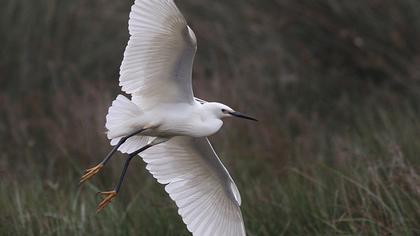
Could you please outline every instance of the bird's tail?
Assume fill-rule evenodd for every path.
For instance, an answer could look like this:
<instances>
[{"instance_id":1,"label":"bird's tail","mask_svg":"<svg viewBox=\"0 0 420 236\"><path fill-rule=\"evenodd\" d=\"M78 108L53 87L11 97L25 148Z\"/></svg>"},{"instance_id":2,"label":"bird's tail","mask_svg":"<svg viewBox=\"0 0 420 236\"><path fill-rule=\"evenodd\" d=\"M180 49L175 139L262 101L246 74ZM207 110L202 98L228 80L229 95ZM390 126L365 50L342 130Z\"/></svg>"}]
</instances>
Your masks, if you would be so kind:
<instances>
[{"instance_id":1,"label":"bird's tail","mask_svg":"<svg viewBox=\"0 0 420 236\"><path fill-rule=\"evenodd\" d=\"M143 113L139 107L123 95L118 95L112 104L108 111L106 118L106 122L105 126L107 130L107 136L111 141L111 145L116 145L122 137L126 136L136 130L142 127L137 127L138 119ZM140 147L147 144L149 138L145 136L133 136L127 140L124 144L120 146L119 150L124 153L130 153L136 151Z\"/></svg>"}]
</instances>

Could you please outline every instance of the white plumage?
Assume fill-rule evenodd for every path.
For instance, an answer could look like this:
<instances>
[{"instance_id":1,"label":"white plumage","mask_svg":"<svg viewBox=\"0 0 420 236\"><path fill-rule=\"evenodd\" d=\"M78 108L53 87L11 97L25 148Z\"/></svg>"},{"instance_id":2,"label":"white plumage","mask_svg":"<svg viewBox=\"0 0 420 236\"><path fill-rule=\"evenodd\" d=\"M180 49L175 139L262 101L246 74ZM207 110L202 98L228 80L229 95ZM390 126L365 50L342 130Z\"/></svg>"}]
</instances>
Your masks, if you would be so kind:
<instances>
[{"instance_id":1,"label":"white plumage","mask_svg":"<svg viewBox=\"0 0 420 236\"><path fill-rule=\"evenodd\" d=\"M120 76L120 83L123 91L133 95L133 101L138 104L145 110L159 103L171 103L178 102L193 103L193 95L191 81L192 66L196 49L196 41L194 33L187 25L185 19L176 6L171 0L137 0L133 6L130 14L129 27L129 32L131 36L124 54L124 59L121 66Z\"/></svg>"},{"instance_id":2,"label":"white plumage","mask_svg":"<svg viewBox=\"0 0 420 236\"><path fill-rule=\"evenodd\" d=\"M182 217L184 222L187 226L189 231L194 233L194 235L203 235L214 236L212 235L228 236L245 235L245 231L241 213L239 208L241 201L238 189L227 171L213 150L207 138L175 137L164 143L155 146L145 151L141 155L147 164L146 169L162 184L166 184L165 190L176 203L179 209L178 212Z\"/></svg>"},{"instance_id":3,"label":"white plumage","mask_svg":"<svg viewBox=\"0 0 420 236\"><path fill-rule=\"evenodd\" d=\"M122 95L118 96L110 108L106 120L107 135L115 149L97 166L87 170L81 181L82 183L98 172L118 147L121 152L130 154L126 166L133 156L139 154L147 164L146 168L160 183L166 185L165 190L175 202L179 209L179 213L190 232L197 236L245 236L245 229L240 209L241 199L239 192L233 180L213 149L207 137L218 131L223 124L222 118L237 117L256 120L237 112L225 105L194 98L191 81L193 61L196 51L196 37L183 16L172 0L136 0L131 10L129 24L130 38L124 54L124 58L120 70L120 84L123 91L131 95L131 100ZM99 210L108 204L117 193L124 178L125 168L116 191L102 193L108 197L98 206Z\"/></svg>"}]
</instances>

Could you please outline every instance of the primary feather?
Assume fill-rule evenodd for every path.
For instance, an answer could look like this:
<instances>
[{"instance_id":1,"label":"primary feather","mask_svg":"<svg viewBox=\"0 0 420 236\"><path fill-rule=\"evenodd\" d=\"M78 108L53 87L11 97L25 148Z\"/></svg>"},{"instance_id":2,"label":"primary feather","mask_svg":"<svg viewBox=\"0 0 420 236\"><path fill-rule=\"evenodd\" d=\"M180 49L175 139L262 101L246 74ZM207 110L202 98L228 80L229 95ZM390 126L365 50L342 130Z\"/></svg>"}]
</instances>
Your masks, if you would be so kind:
<instances>
[{"instance_id":1,"label":"primary feather","mask_svg":"<svg viewBox=\"0 0 420 236\"><path fill-rule=\"evenodd\" d=\"M182 102L193 104L193 94L191 82L192 67L196 49L196 40L193 31L188 27L185 19L172 0L137 0L133 6L130 14L129 27L130 38L124 54L124 58L120 70L120 83L122 90L132 95L133 101L144 109L150 108L157 104Z\"/></svg>"},{"instance_id":2,"label":"primary feather","mask_svg":"<svg viewBox=\"0 0 420 236\"><path fill-rule=\"evenodd\" d=\"M207 138L199 138L183 137L175 137L166 142L146 150L141 156L147 164L146 168L157 179L159 183L166 185L165 190L175 202L179 209L178 213L182 216L184 222L189 230L195 235L238 236L245 235L244 227L241 213L239 208L241 201L239 192L228 172L217 156Z\"/></svg>"}]
</instances>

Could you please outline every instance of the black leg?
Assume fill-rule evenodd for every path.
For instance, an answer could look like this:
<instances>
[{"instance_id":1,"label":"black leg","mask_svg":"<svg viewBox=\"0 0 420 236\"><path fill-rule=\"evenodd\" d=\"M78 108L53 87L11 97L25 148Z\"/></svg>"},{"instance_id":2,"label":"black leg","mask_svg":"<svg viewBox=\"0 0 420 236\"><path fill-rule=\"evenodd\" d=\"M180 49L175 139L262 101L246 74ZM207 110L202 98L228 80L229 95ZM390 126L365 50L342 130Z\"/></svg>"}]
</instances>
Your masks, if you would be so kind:
<instances>
[{"instance_id":1,"label":"black leg","mask_svg":"<svg viewBox=\"0 0 420 236\"><path fill-rule=\"evenodd\" d=\"M126 173L128 169L128 167L130 163L134 156L129 156L125 162L124 167L122 172L118 183L115 189L115 193L116 192L118 193L120 189L125 178Z\"/></svg>"},{"instance_id":2,"label":"black leg","mask_svg":"<svg viewBox=\"0 0 420 236\"><path fill-rule=\"evenodd\" d=\"M139 130L134 132L130 134L129 135L122 138L121 139L117 144L105 158L100 164L104 166L115 153L121 145L127 141L130 138L146 130L147 129L141 129Z\"/></svg>"},{"instance_id":3,"label":"black leg","mask_svg":"<svg viewBox=\"0 0 420 236\"><path fill-rule=\"evenodd\" d=\"M130 154L129 155L124 165L124 167L120 177L120 179L115 189L116 192L118 193L124 180L128 167L132 159L136 156L141 152L153 146L154 145L148 144L134 152Z\"/></svg>"},{"instance_id":4,"label":"black leg","mask_svg":"<svg viewBox=\"0 0 420 236\"><path fill-rule=\"evenodd\" d=\"M125 162L119 181L117 185L113 191L103 192L99 193L104 196L104 198L99 204L97 208L97 212L99 212L104 208L116 197L119 192L125 178L129 165L131 161L136 155L145 150L157 144L148 144L136 151L130 154Z\"/></svg>"},{"instance_id":5,"label":"black leg","mask_svg":"<svg viewBox=\"0 0 420 236\"><path fill-rule=\"evenodd\" d=\"M102 168L110 159L113 156L120 146L130 138L146 130L145 128L138 130L122 138L121 139L118 143L111 151L99 164L94 167L90 168L86 170L84 175L82 176L80 180L80 184L84 183L85 182L98 173Z\"/></svg>"}]
</instances>

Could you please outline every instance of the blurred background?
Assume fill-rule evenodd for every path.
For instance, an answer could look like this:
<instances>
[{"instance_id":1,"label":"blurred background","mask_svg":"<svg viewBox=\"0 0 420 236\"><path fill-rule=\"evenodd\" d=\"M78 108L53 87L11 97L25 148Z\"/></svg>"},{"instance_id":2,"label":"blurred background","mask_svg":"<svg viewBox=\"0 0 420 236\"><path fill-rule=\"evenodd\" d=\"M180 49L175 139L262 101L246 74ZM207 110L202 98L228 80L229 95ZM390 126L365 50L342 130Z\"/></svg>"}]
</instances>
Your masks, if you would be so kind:
<instances>
[{"instance_id":1,"label":"blurred background","mask_svg":"<svg viewBox=\"0 0 420 236\"><path fill-rule=\"evenodd\" d=\"M193 77L195 95L210 101L221 101L260 120L259 124L237 121L227 121L223 130L210 139L238 185L243 199L242 208L248 235L420 235L420 46L420 2L416 0L356 0L352 1L266 0L183 0L177 2L198 37L198 48ZM168 196L144 168L144 164L139 158L132 165L120 196L101 214L95 214L96 205L100 200L96 192L114 188L123 164L122 155L115 159L96 177L86 185L79 187L78 183L82 170L95 164L111 149L104 128L106 110L120 91L118 86L119 68L128 38L127 22L132 0L113 1L109 0L1 0L0 8L0 235L189 235Z\"/></svg>"}]
</instances>

